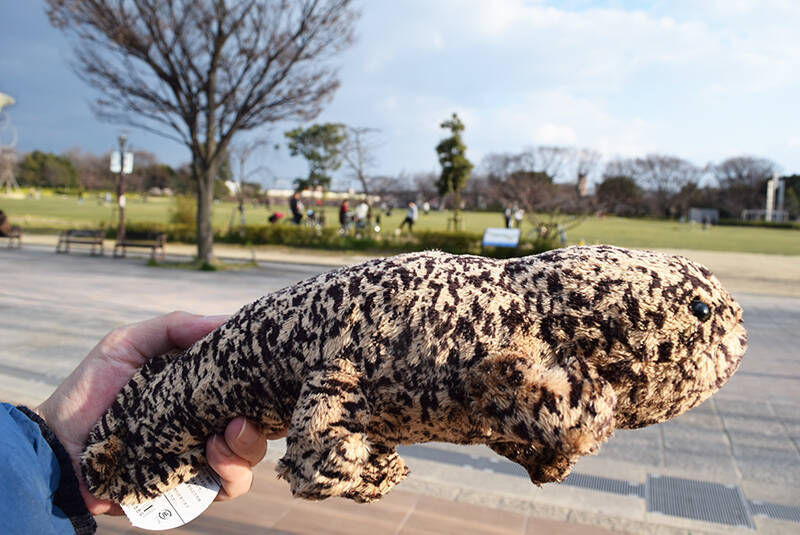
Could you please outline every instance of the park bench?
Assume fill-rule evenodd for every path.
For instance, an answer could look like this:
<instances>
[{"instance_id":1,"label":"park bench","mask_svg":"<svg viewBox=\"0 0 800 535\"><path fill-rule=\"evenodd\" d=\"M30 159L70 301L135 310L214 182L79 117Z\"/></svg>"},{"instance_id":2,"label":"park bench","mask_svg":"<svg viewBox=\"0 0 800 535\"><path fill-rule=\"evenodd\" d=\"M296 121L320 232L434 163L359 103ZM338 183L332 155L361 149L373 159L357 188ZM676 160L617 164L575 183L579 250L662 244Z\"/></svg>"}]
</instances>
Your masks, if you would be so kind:
<instances>
[{"instance_id":1,"label":"park bench","mask_svg":"<svg viewBox=\"0 0 800 535\"><path fill-rule=\"evenodd\" d=\"M116 241L113 254L114 257L122 257L126 256L127 248L151 248L151 259L156 261L156 251L160 248L162 262L165 257L166 234L160 232L138 231L126 231L122 238Z\"/></svg>"},{"instance_id":2,"label":"park bench","mask_svg":"<svg viewBox=\"0 0 800 535\"><path fill-rule=\"evenodd\" d=\"M70 245L87 245L91 246L90 254L94 255L98 254L95 250L99 247L99 255L103 257L104 251L104 246L103 242L105 235L105 230L68 229L61 232L59 238L56 249L56 253L69 253Z\"/></svg>"},{"instance_id":3,"label":"park bench","mask_svg":"<svg viewBox=\"0 0 800 535\"><path fill-rule=\"evenodd\" d=\"M8 219L2 211L0 211L0 238L8 238L8 248L14 248L14 242L16 239L16 248L21 248L22 228L16 225L12 225Z\"/></svg>"}]
</instances>

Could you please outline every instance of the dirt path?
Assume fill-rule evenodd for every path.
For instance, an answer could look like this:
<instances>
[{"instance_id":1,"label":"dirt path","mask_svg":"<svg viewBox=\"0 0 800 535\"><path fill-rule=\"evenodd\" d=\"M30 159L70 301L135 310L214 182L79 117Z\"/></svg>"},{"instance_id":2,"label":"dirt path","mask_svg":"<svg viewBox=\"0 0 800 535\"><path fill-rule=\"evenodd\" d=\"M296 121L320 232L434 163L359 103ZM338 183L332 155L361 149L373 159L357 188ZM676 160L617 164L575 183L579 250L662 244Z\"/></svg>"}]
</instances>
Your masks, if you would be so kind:
<instances>
[{"instance_id":1,"label":"dirt path","mask_svg":"<svg viewBox=\"0 0 800 535\"><path fill-rule=\"evenodd\" d=\"M682 250L662 250L665 252L683 255L710 268L730 292L800 297L800 256L708 251Z\"/></svg>"},{"instance_id":2,"label":"dirt path","mask_svg":"<svg viewBox=\"0 0 800 535\"><path fill-rule=\"evenodd\" d=\"M673 249L659 249L664 252L686 256L708 267L732 293L744 293L800 297L800 256ZM345 252L307 250L284 247L263 246L255 248L255 257L258 261L299 263L334 266L346 265L361 262L371 258L368 254L355 255ZM252 259L254 254L254 249L224 244L215 244L215 253L221 257L229 258ZM32 235L25 238L26 243L56 248L57 235ZM194 245L167 243L167 250L170 255L192 256L196 250ZM106 247L109 252L113 249L113 241L107 240Z\"/></svg>"}]
</instances>

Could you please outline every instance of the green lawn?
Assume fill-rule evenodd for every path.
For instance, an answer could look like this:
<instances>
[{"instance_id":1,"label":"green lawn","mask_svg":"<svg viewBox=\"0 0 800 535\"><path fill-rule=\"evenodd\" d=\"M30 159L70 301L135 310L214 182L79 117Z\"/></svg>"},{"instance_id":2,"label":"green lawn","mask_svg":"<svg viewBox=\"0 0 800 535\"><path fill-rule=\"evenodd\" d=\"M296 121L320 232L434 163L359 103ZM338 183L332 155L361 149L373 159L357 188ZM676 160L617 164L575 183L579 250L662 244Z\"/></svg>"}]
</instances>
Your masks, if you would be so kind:
<instances>
[{"instance_id":1,"label":"green lawn","mask_svg":"<svg viewBox=\"0 0 800 535\"><path fill-rule=\"evenodd\" d=\"M716 227L704 230L697 225L674 222L607 217L603 218L591 217L569 231L567 237L569 243L606 243L629 247L674 248L800 255L800 230L746 227ZM91 227L115 225L117 217L111 205L106 205L96 196L90 193L80 205L76 198L46 195L37 200L0 195L0 209L6 212L12 222L30 230L55 230L74 227ZM129 222L147 222L168 223L173 201L163 198L151 198L146 202L135 197L128 199L127 216ZM481 233L487 226L503 226L503 214L486 212L466 212L464 216L465 230ZM414 229L427 230L445 230L449 213L433 212L427 215L420 213L419 220ZM264 224L271 211L289 212L287 206L272 206L268 209L248 205L246 211L247 224ZM213 223L216 228L226 229L236 206L232 202L222 202L214 205ZM390 217L382 216L382 232L393 232L405 216L405 209L395 209ZM337 207L326 207L328 225L338 225ZM523 233L532 227L527 220L523 224Z\"/></svg>"}]
</instances>

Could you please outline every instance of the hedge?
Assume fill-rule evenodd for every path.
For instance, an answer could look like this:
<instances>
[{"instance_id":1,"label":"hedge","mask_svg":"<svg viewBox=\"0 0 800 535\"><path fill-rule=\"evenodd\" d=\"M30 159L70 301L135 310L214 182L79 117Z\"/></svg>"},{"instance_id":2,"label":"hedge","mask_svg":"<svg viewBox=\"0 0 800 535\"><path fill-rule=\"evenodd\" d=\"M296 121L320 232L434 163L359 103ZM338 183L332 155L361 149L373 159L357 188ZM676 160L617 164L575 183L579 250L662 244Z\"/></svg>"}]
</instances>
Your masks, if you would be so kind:
<instances>
[{"instance_id":1,"label":"hedge","mask_svg":"<svg viewBox=\"0 0 800 535\"><path fill-rule=\"evenodd\" d=\"M733 219L724 218L719 220L717 224L723 226L759 227L800 230L800 222L774 222Z\"/></svg>"},{"instance_id":2,"label":"hedge","mask_svg":"<svg viewBox=\"0 0 800 535\"><path fill-rule=\"evenodd\" d=\"M517 248L481 248L482 234L466 232L419 231L412 234L390 235L379 235L367 234L363 236L342 235L336 227L317 228L298 226L287 223L242 226L231 233L215 231L215 242L252 246L259 245L276 245L333 250L352 250L396 253L434 249L456 254L480 254L497 258L505 258L535 254L559 247L557 242L540 239L522 240ZM168 242L197 243L194 229L186 225L168 224L137 224L127 224L127 229L134 231L154 231L166 233ZM116 237L116 228L108 228L106 234L109 239Z\"/></svg>"}]
</instances>

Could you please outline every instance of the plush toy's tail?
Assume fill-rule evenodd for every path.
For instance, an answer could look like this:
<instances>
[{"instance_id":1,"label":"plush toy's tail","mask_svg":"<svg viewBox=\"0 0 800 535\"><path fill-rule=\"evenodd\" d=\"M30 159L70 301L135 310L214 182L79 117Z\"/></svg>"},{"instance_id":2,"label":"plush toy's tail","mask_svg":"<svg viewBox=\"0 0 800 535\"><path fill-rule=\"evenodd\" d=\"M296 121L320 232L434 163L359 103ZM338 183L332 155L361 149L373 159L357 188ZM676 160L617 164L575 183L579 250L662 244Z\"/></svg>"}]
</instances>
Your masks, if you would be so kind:
<instances>
[{"instance_id":1,"label":"plush toy's tail","mask_svg":"<svg viewBox=\"0 0 800 535\"><path fill-rule=\"evenodd\" d=\"M192 477L205 462L204 447L207 436L223 430L228 419L213 406L210 411L217 412L217 417L208 419L199 415L192 400L198 386L192 359L183 354L170 353L153 359L146 364L123 389L114 403L98 422L90 433L87 447L82 456L82 468L89 490L97 497L125 504L135 503L154 497Z\"/></svg>"}]
</instances>

